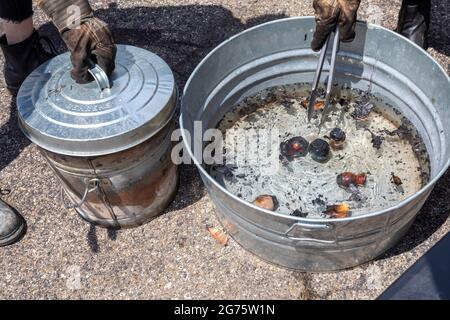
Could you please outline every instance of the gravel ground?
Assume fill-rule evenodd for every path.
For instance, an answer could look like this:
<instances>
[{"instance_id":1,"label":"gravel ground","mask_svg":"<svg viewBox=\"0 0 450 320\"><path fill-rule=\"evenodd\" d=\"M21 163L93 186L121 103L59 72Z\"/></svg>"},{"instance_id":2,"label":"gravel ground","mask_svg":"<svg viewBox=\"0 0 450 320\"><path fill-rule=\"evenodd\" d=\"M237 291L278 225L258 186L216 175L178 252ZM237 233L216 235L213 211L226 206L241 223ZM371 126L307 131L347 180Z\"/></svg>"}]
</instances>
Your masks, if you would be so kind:
<instances>
[{"instance_id":1,"label":"gravel ground","mask_svg":"<svg viewBox=\"0 0 450 320\"><path fill-rule=\"evenodd\" d=\"M376 297L427 250L450 230L449 212L450 171L441 179L410 231L397 246L375 261L346 271L331 273L309 274L290 271L265 263L243 249L232 239L227 247L222 247L204 230L207 224L218 225L212 205L194 167L188 166L182 168L180 190L174 202L163 215L144 226L132 230L114 231L94 227L84 222L71 210L65 210L59 198L59 185L34 146L30 144L18 129L15 103L0 80L0 188L13 190L4 199L22 212L28 222L28 232L21 242L0 250L0 298L51 299L96 299L216 298L305 299L371 299ZM282 17L313 14L312 1L287 0L283 2L271 0L221 0L169 0L129 1L121 0L116 2L104 1L91 1L99 16L109 22L114 30L118 43L128 43L151 50L167 61L176 74L178 85L182 87L195 66L212 48L228 37L253 25ZM430 32L430 52L448 71L450 60L449 9L445 1L433 0L433 25ZM400 1L370 0L363 2L359 19L378 23L389 28L395 28ZM48 35L63 49L62 44L55 30L40 11L36 9L35 20L40 32Z\"/></svg>"}]
</instances>

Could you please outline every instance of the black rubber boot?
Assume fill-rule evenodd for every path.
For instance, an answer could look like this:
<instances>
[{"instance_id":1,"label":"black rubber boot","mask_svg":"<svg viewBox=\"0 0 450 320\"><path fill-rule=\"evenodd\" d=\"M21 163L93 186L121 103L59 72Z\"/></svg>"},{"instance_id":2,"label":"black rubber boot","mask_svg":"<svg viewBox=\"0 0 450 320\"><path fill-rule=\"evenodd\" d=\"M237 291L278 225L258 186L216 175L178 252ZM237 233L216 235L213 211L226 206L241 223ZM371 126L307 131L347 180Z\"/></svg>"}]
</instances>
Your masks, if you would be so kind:
<instances>
[{"instance_id":1,"label":"black rubber boot","mask_svg":"<svg viewBox=\"0 0 450 320\"><path fill-rule=\"evenodd\" d=\"M4 246L9 245L17 241L22 237L25 232L26 228L26 224L24 219L9 206L7 204L0 200L0 247Z\"/></svg>"},{"instance_id":2,"label":"black rubber boot","mask_svg":"<svg viewBox=\"0 0 450 320\"><path fill-rule=\"evenodd\" d=\"M41 64L56 55L56 51L53 45L48 38L39 36L38 32L34 30L31 36L25 40L17 44L12 45L8 45L6 37L2 36L0 39L0 45L5 57L4 74L7 87L13 95L16 95L21 85L28 75ZM43 47L41 43L41 39L46 41L51 52L47 52Z\"/></svg>"},{"instance_id":3,"label":"black rubber boot","mask_svg":"<svg viewBox=\"0 0 450 320\"><path fill-rule=\"evenodd\" d=\"M410 40L417 44L424 49L428 49L427 34L429 28L430 20L431 3L430 0L403 0L399 15L398 23L396 31Z\"/></svg>"}]
</instances>

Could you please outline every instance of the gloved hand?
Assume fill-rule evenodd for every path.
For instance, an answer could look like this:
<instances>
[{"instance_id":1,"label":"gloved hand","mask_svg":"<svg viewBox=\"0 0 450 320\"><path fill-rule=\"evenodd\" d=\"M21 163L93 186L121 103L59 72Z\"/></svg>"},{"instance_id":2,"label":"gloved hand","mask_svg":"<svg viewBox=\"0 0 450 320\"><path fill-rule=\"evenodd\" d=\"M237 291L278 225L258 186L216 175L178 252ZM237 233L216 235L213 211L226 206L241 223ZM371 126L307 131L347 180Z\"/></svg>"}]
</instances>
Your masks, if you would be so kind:
<instances>
[{"instance_id":1,"label":"gloved hand","mask_svg":"<svg viewBox=\"0 0 450 320\"><path fill-rule=\"evenodd\" d=\"M71 74L73 79L79 83L86 83L92 81L92 78L88 71L89 63L89 59L96 63L110 76L114 70L115 66L116 47L114 42L114 38L106 23L95 17L88 0L39 0L38 4L51 19L59 31L63 39L71 53L71 60L73 67Z\"/></svg>"},{"instance_id":2,"label":"gloved hand","mask_svg":"<svg viewBox=\"0 0 450 320\"><path fill-rule=\"evenodd\" d=\"M316 27L311 46L314 51L319 51L326 41L328 37L335 29L338 24L340 29L340 40L344 42L352 42L355 36L355 28L357 13L360 4L360 0L313 0L313 6L315 11Z\"/></svg>"}]
</instances>

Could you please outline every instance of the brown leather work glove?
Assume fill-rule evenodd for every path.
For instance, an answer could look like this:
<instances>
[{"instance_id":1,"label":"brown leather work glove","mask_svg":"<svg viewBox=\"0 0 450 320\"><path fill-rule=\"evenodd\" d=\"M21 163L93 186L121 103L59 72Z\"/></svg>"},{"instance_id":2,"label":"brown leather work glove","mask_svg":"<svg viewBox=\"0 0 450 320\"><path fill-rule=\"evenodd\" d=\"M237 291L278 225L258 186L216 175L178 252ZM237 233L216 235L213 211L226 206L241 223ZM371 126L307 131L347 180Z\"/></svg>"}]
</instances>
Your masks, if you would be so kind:
<instances>
[{"instance_id":1,"label":"brown leather work glove","mask_svg":"<svg viewBox=\"0 0 450 320\"><path fill-rule=\"evenodd\" d=\"M357 13L360 4L360 0L313 0L313 6L315 11L316 27L311 46L314 51L319 51L326 41L328 37L335 29L338 24L340 29L340 40L344 42L351 42L355 37L355 28Z\"/></svg>"},{"instance_id":2,"label":"brown leather work glove","mask_svg":"<svg viewBox=\"0 0 450 320\"><path fill-rule=\"evenodd\" d=\"M38 4L51 19L59 31L63 39L71 53L71 60L73 67L71 74L73 79L79 83L86 83L92 81L92 77L88 72L90 60L98 64L110 77L115 67L116 48L113 36L106 23L95 17L88 0L39 0Z\"/></svg>"}]
</instances>

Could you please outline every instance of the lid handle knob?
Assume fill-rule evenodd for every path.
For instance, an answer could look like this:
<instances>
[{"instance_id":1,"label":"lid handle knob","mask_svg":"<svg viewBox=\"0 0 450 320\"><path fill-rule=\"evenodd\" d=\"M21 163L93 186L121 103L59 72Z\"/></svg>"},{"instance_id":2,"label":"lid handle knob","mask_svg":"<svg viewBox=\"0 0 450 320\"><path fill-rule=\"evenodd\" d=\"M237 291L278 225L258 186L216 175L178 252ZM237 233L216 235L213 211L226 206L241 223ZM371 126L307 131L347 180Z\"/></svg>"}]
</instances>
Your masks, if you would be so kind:
<instances>
[{"instance_id":1,"label":"lid handle knob","mask_svg":"<svg viewBox=\"0 0 450 320\"><path fill-rule=\"evenodd\" d=\"M101 92L102 91L111 88L111 85L108 77L105 71L98 65L93 62L93 61L89 60L89 68L88 70L96 82Z\"/></svg>"}]
</instances>

